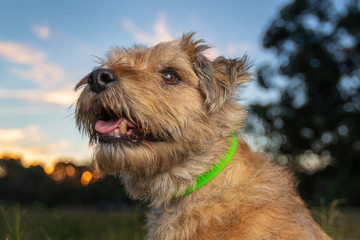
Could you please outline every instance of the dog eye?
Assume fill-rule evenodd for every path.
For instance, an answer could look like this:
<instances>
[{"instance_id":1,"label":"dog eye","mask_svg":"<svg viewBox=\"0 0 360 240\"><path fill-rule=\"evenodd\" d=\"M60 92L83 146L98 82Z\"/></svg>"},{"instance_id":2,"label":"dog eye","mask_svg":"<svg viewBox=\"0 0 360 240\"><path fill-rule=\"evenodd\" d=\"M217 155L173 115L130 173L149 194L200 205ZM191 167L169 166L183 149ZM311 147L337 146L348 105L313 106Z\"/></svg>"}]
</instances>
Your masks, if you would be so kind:
<instances>
[{"instance_id":1,"label":"dog eye","mask_svg":"<svg viewBox=\"0 0 360 240\"><path fill-rule=\"evenodd\" d=\"M167 69L160 72L162 76L162 77L166 84L176 84L180 82L180 79L175 71L171 69Z\"/></svg>"}]
</instances>

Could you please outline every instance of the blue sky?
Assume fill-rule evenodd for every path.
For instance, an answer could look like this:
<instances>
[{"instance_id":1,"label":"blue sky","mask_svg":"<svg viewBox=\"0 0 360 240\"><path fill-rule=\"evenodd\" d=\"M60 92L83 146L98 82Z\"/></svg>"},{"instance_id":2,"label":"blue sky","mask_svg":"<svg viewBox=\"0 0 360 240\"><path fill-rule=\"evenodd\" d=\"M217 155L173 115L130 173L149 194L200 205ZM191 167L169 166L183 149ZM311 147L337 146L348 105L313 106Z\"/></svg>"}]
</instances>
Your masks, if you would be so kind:
<instances>
[{"instance_id":1,"label":"blue sky","mask_svg":"<svg viewBox=\"0 0 360 240\"><path fill-rule=\"evenodd\" d=\"M131 46L135 43L142 43L150 46L162 41L180 37L184 32L197 31L197 37L205 39L213 48L209 53L210 56L223 55L227 57L240 57L246 52L255 63L255 68L274 57L261 48L261 41L266 29L278 12L289 0L215 1L122 1L106 0L102 1L80 0L76 1L14 0L0 0L1 5L0 12L0 153L14 153L22 155L25 164L41 161L45 164L51 163L59 158L85 161L91 159L91 150L87 145L88 139L80 135L75 126L73 104L77 95L73 90L74 85L97 64L96 56L102 57L112 45ZM244 103L254 100L262 99L264 94L251 85L243 93ZM268 98L275 97L270 94Z\"/></svg>"}]
</instances>

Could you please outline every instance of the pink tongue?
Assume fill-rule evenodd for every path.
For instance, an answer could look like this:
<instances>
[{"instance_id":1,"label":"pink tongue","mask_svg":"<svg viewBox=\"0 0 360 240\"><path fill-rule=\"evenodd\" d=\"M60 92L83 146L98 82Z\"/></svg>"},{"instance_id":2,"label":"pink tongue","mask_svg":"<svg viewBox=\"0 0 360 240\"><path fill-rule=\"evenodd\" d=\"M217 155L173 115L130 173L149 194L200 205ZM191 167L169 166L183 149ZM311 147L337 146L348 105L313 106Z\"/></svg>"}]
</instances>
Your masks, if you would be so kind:
<instances>
[{"instance_id":1,"label":"pink tongue","mask_svg":"<svg viewBox=\"0 0 360 240\"><path fill-rule=\"evenodd\" d=\"M119 118L121 119L112 119L107 121L99 120L96 122L95 126L95 130L100 133L104 134L109 132L115 129L116 129L123 119L124 118Z\"/></svg>"}]
</instances>

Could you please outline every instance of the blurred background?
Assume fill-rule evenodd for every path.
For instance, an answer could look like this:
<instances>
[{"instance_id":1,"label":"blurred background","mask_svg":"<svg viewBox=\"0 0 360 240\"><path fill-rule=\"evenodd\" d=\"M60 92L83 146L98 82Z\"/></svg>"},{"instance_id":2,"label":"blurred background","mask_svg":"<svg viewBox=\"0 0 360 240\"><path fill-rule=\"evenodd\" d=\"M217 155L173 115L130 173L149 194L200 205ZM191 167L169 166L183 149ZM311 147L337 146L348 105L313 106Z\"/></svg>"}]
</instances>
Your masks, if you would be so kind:
<instances>
[{"instance_id":1,"label":"blurred background","mask_svg":"<svg viewBox=\"0 0 360 240\"><path fill-rule=\"evenodd\" d=\"M145 230L141 227L144 220L144 208L128 199L116 177L104 176L92 165L91 150L87 144L88 139L77 131L74 119L74 104L79 93L73 91L75 84L96 66L98 61L112 45L130 47L136 43L151 46L159 42L179 38L184 32L197 31L196 38L203 39L213 47L206 53L210 59L220 55L234 59L245 54L253 61L254 81L239 91L241 103L247 106L249 117L242 134L253 148L294 170L299 179L299 190L306 203L311 206L315 217L334 239L360 239L360 14L360 0L311 0L197 1L90 1L0 0L0 239L142 239ZM94 230L94 224L99 227L102 231Z\"/></svg>"}]
</instances>

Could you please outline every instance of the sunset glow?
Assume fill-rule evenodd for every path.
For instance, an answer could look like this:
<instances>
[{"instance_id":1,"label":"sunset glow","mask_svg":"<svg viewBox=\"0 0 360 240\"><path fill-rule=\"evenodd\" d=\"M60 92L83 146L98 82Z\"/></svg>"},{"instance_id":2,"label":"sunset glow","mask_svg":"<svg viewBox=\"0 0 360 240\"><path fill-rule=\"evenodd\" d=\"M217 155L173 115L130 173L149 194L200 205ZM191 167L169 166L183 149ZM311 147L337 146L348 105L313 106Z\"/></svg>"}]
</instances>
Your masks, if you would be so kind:
<instances>
[{"instance_id":1,"label":"sunset glow","mask_svg":"<svg viewBox=\"0 0 360 240\"><path fill-rule=\"evenodd\" d=\"M83 172L83 173L81 177L81 182L83 186L87 186L93 178L93 176L91 172L90 171L87 171Z\"/></svg>"},{"instance_id":2,"label":"sunset glow","mask_svg":"<svg viewBox=\"0 0 360 240\"><path fill-rule=\"evenodd\" d=\"M44 172L48 175L52 174L54 172L55 168L55 166L51 164L52 165L48 164L44 167Z\"/></svg>"},{"instance_id":3,"label":"sunset glow","mask_svg":"<svg viewBox=\"0 0 360 240\"><path fill-rule=\"evenodd\" d=\"M74 167L70 165L68 166L67 166L65 170L68 177L74 177L76 175L76 171Z\"/></svg>"}]
</instances>

